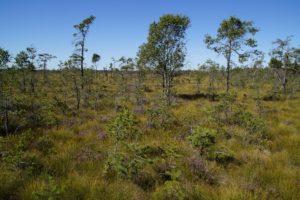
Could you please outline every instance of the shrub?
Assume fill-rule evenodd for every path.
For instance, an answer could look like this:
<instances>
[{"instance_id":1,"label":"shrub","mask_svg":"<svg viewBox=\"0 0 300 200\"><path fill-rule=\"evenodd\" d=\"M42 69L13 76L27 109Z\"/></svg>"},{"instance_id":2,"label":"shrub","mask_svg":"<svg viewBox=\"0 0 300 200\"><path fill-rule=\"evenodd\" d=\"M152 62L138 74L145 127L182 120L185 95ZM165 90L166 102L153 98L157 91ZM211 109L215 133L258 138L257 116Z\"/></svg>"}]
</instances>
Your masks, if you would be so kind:
<instances>
[{"instance_id":1,"label":"shrub","mask_svg":"<svg viewBox=\"0 0 300 200\"><path fill-rule=\"evenodd\" d=\"M257 117L253 116L254 115L248 112L238 112L234 114L230 120L231 123L237 125L241 126L248 130L251 133L260 132L264 130L265 126L265 124L263 120Z\"/></svg>"},{"instance_id":2,"label":"shrub","mask_svg":"<svg viewBox=\"0 0 300 200\"><path fill-rule=\"evenodd\" d=\"M148 145L144 147L138 149L138 155L139 155L144 158L152 158L160 156L167 154L166 153L164 149L158 146L159 147L152 146L148 146Z\"/></svg>"},{"instance_id":3,"label":"shrub","mask_svg":"<svg viewBox=\"0 0 300 200\"><path fill-rule=\"evenodd\" d=\"M236 102L236 99L237 95L235 94L226 93L221 96L221 102L215 106L213 110L212 109L212 114L215 121L219 123L226 123L228 119L235 111L240 109L240 105Z\"/></svg>"},{"instance_id":4,"label":"shrub","mask_svg":"<svg viewBox=\"0 0 300 200\"><path fill-rule=\"evenodd\" d=\"M215 149L210 152L209 158L215 160L217 163L222 165L226 167L229 164L235 161L235 158L233 152L232 152L228 149L224 147L219 148Z\"/></svg>"},{"instance_id":5,"label":"shrub","mask_svg":"<svg viewBox=\"0 0 300 200\"><path fill-rule=\"evenodd\" d=\"M128 109L123 109L125 110L122 110L108 127L110 135L111 134L112 135L116 142L128 139L136 139L140 136L140 132L138 129L137 125L138 123L135 117Z\"/></svg>"},{"instance_id":6,"label":"shrub","mask_svg":"<svg viewBox=\"0 0 300 200\"><path fill-rule=\"evenodd\" d=\"M201 149L202 150L206 148L211 146L211 145L215 144L216 131L213 129L205 128L198 126L192 132L187 138L190 143L195 147L197 147Z\"/></svg>"},{"instance_id":7,"label":"shrub","mask_svg":"<svg viewBox=\"0 0 300 200\"><path fill-rule=\"evenodd\" d=\"M141 160L140 160L136 158L131 158L128 155L120 153L115 153L111 155L106 162L104 168L104 176L108 178L118 177L123 178L131 178L131 176L137 174L139 170L140 168L141 170Z\"/></svg>"},{"instance_id":8,"label":"shrub","mask_svg":"<svg viewBox=\"0 0 300 200\"><path fill-rule=\"evenodd\" d=\"M162 105L158 107L156 106L155 106L147 110L147 125L149 128L160 129L166 129L172 127L172 126L176 121L174 117L168 110L166 106Z\"/></svg>"}]
</instances>

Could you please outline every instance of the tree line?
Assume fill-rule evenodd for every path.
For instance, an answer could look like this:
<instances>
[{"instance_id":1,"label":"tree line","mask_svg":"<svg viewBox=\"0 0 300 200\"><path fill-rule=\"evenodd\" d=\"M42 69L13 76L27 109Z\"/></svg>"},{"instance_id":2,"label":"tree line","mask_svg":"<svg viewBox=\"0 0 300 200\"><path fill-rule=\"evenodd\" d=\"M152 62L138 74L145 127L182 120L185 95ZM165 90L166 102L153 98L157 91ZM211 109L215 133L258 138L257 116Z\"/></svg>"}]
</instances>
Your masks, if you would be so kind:
<instances>
[{"instance_id":1,"label":"tree line","mask_svg":"<svg viewBox=\"0 0 300 200\"><path fill-rule=\"evenodd\" d=\"M103 96L110 96L116 105L120 105L132 98L139 109L143 111L147 88L145 82L147 75L152 75L160 81L163 101L169 107L172 103L175 77L181 74L183 69L186 55L186 31L190 26L191 22L187 16L166 14L160 17L158 21L150 24L147 41L140 46L136 58L125 58L113 59L109 66L104 68L100 74L97 68L102 56L94 52L92 58L93 69L86 69L85 64L87 47L86 42L89 30L96 17L90 16L74 26L74 51L68 60L59 63L57 71L48 71L48 62L57 57L48 53L38 53L34 47L29 47L21 51L14 57L5 48L0 48L0 92L1 135L6 135L33 127L50 126L56 125L62 120L57 113L65 116L73 110L90 107L96 110L101 108ZM291 37L274 41L274 47L269 54L271 58L268 64L268 68L263 68L264 58L264 53L257 49L258 45L254 37L258 30L251 21L244 21L236 17L230 17L221 22L215 36L207 35L203 38L207 48L224 57L226 61L226 66L222 67L211 59L199 66L199 69L193 71L191 77L195 77L198 93L200 93L200 86L204 76L208 77L208 91L213 98L216 94L215 82L220 73L225 79L225 92L229 93L232 86L231 79L241 66L246 64L246 76L238 72L238 77L252 78L254 84L259 73L266 69L273 73L273 87L276 94L287 96L289 92L289 88L299 75L300 49L291 45ZM103 83L108 81L111 85ZM130 91L135 94L130 96Z\"/></svg>"}]
</instances>

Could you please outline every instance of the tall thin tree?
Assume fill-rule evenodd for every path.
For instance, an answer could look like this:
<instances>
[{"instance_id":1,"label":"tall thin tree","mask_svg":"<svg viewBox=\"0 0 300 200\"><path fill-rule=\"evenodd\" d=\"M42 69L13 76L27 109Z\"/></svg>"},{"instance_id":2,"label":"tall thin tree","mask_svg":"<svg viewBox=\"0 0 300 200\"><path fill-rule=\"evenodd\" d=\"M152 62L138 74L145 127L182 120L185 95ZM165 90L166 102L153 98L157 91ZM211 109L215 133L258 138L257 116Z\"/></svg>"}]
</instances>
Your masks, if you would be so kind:
<instances>
[{"instance_id":1,"label":"tall thin tree","mask_svg":"<svg viewBox=\"0 0 300 200\"><path fill-rule=\"evenodd\" d=\"M95 19L96 17L92 15L91 16L83 20L83 21L76 25L74 25L74 29L75 28L77 32L72 35L75 37L75 47L80 59L80 63L81 75L83 79L84 73L84 54L87 50L85 47L86 38L91 25ZM83 84L82 82L82 86L83 88Z\"/></svg>"}]
</instances>

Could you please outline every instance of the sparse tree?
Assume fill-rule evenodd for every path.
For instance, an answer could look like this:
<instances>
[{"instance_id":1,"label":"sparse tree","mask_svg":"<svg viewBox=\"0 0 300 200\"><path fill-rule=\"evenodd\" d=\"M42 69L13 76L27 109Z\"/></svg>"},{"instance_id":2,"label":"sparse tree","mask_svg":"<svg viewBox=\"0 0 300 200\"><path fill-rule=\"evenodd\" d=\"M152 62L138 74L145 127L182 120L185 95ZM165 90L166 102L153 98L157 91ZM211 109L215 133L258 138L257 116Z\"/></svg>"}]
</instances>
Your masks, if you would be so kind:
<instances>
[{"instance_id":1,"label":"sparse tree","mask_svg":"<svg viewBox=\"0 0 300 200\"><path fill-rule=\"evenodd\" d=\"M96 79L97 69L97 65L101 58L102 57L98 54L94 53L92 56L92 63L94 64L95 70L95 77Z\"/></svg>"},{"instance_id":2,"label":"sparse tree","mask_svg":"<svg viewBox=\"0 0 300 200\"><path fill-rule=\"evenodd\" d=\"M16 65L17 63L17 68L21 71L22 77L21 89L24 93L26 90L26 86L27 82L26 79L26 75L28 71L28 66L30 62L29 60L29 56L26 51L22 51L16 55L15 60Z\"/></svg>"},{"instance_id":3,"label":"sparse tree","mask_svg":"<svg viewBox=\"0 0 300 200\"><path fill-rule=\"evenodd\" d=\"M179 15L173 15L169 14L160 17L159 22L153 22L150 26L148 38L147 43L143 44L140 48L139 57L141 61L145 66L155 70L155 72L161 76L162 80L163 93L167 101L168 105L170 105L171 90L174 76L175 76L177 71L182 68L185 58L185 37L186 29L190 26L190 21L188 17Z\"/></svg>"},{"instance_id":4,"label":"sparse tree","mask_svg":"<svg viewBox=\"0 0 300 200\"><path fill-rule=\"evenodd\" d=\"M46 53L41 53L43 54L38 54L40 65L43 71L43 75L44 83L47 82L47 73L46 75L47 68L47 64L51 59L56 58L56 57L50 54Z\"/></svg>"},{"instance_id":5,"label":"sparse tree","mask_svg":"<svg viewBox=\"0 0 300 200\"><path fill-rule=\"evenodd\" d=\"M274 71L278 81L279 81L282 87L283 93L285 95L287 94L288 74L289 71L295 71L294 67L298 60L300 55L299 51L300 50L293 47L292 48L290 44L291 40L291 37L287 37L286 39L282 40L283 39L278 39L274 42L273 43L276 47L271 51L270 55L272 56L269 65Z\"/></svg>"},{"instance_id":6,"label":"sparse tree","mask_svg":"<svg viewBox=\"0 0 300 200\"><path fill-rule=\"evenodd\" d=\"M31 47L26 48L26 50L29 60L28 69L30 73L30 84L31 92L34 93L35 93L36 78L35 79L36 70L35 63L35 59L37 55L37 51L36 48L35 48L31 46Z\"/></svg>"},{"instance_id":7,"label":"sparse tree","mask_svg":"<svg viewBox=\"0 0 300 200\"><path fill-rule=\"evenodd\" d=\"M84 54L87 50L85 46L86 38L91 25L95 19L96 17L92 15L91 16L83 20L83 21L76 25L74 25L74 29L75 28L77 32L72 35L75 37L75 46L79 59L80 63L81 75L83 79L84 73ZM82 82L82 86L83 88L83 84Z\"/></svg>"},{"instance_id":8,"label":"sparse tree","mask_svg":"<svg viewBox=\"0 0 300 200\"><path fill-rule=\"evenodd\" d=\"M208 48L225 57L227 63L226 68L226 92L228 92L230 87L230 70L231 70L234 58L233 56L237 56L240 63L246 62L251 54L256 53L256 50L252 50L257 46L257 43L251 36L255 35L258 29L253 26L253 22L247 21L242 21L238 18L231 16L228 20L223 20L219 27L217 31L217 35L214 39L211 35L206 35L204 41Z\"/></svg>"},{"instance_id":9,"label":"sparse tree","mask_svg":"<svg viewBox=\"0 0 300 200\"><path fill-rule=\"evenodd\" d=\"M219 64L210 59L209 59L202 65L202 69L205 69L206 73L207 71L208 79L208 85L207 89L209 96L211 100L215 100L214 99L216 95L216 80L218 76L218 72L220 67Z\"/></svg>"}]
</instances>

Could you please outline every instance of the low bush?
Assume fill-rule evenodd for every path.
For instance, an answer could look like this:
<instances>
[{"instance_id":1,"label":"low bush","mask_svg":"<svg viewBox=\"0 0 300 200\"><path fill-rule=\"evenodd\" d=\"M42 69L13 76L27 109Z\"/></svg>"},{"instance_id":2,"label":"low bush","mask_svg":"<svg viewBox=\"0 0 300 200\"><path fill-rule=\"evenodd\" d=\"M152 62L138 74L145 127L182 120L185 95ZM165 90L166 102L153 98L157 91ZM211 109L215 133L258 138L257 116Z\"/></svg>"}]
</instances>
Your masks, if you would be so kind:
<instances>
[{"instance_id":1,"label":"low bush","mask_svg":"<svg viewBox=\"0 0 300 200\"><path fill-rule=\"evenodd\" d=\"M187 139L194 147L198 147L199 148L202 150L211 146L214 144L215 144L216 132L214 129L206 128L198 126L192 131L191 135L188 136Z\"/></svg>"},{"instance_id":2,"label":"low bush","mask_svg":"<svg viewBox=\"0 0 300 200\"><path fill-rule=\"evenodd\" d=\"M256 117L252 114L248 112L236 112L230 119L230 121L231 123L242 127L249 131L251 133L255 133L264 131L265 125L264 121L260 118Z\"/></svg>"},{"instance_id":3,"label":"low bush","mask_svg":"<svg viewBox=\"0 0 300 200\"><path fill-rule=\"evenodd\" d=\"M127 109L123 109L112 122L112 123L109 124L108 128L110 133L116 142L128 139L132 140L134 139L138 139L138 138L141 134L141 133L138 128L138 122L135 116Z\"/></svg>"},{"instance_id":4,"label":"low bush","mask_svg":"<svg viewBox=\"0 0 300 200\"><path fill-rule=\"evenodd\" d=\"M235 161L236 160L233 152L228 149L225 147L218 147L216 148L211 150L211 152L209 154L209 158L216 161L219 164L224 166L225 168L229 164Z\"/></svg>"}]
</instances>

